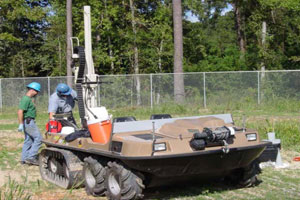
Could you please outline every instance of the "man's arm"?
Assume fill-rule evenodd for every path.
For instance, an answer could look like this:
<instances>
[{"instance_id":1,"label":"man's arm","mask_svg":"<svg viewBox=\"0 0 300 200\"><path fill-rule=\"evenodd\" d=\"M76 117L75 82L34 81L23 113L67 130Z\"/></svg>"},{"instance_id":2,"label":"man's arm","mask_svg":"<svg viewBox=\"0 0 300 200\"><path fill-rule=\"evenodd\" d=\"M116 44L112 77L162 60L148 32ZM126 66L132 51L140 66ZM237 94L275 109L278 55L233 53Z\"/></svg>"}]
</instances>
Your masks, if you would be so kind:
<instances>
[{"instance_id":1,"label":"man's arm","mask_svg":"<svg viewBox=\"0 0 300 200\"><path fill-rule=\"evenodd\" d=\"M24 118L24 111L21 109L19 109L18 112L18 117L19 125L18 130L19 132L23 132L24 130L24 126L23 122Z\"/></svg>"},{"instance_id":2,"label":"man's arm","mask_svg":"<svg viewBox=\"0 0 300 200\"><path fill-rule=\"evenodd\" d=\"M52 120L54 117L53 116L56 112L58 108L57 98L53 95L51 95L49 102L48 111L49 115L49 119Z\"/></svg>"},{"instance_id":3,"label":"man's arm","mask_svg":"<svg viewBox=\"0 0 300 200\"><path fill-rule=\"evenodd\" d=\"M54 119L53 115L56 113L53 112L49 112L49 119L52 120Z\"/></svg>"},{"instance_id":4,"label":"man's arm","mask_svg":"<svg viewBox=\"0 0 300 200\"><path fill-rule=\"evenodd\" d=\"M19 124L23 124L24 119L23 114L24 111L21 109L19 109L18 112L18 118Z\"/></svg>"}]
</instances>

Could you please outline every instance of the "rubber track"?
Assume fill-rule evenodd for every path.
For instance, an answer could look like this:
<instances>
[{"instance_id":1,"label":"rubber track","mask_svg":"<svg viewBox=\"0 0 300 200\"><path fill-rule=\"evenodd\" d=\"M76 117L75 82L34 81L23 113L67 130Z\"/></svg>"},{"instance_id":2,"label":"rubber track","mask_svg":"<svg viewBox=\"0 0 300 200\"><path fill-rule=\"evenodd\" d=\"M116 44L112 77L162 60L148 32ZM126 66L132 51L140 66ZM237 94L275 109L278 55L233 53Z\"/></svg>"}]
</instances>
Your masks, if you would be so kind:
<instances>
[{"instance_id":1,"label":"rubber track","mask_svg":"<svg viewBox=\"0 0 300 200\"><path fill-rule=\"evenodd\" d=\"M82 170L82 164L83 164L77 156L70 151L54 148L47 148L42 150L42 151L39 155L39 163L40 173L43 179L48 181L61 187L67 189L69 189L73 187L78 187L83 183ZM48 161L51 157L56 159L59 160L64 160L64 162L68 170L68 176L65 174L60 174L54 173L49 169L47 165Z\"/></svg>"}]
</instances>

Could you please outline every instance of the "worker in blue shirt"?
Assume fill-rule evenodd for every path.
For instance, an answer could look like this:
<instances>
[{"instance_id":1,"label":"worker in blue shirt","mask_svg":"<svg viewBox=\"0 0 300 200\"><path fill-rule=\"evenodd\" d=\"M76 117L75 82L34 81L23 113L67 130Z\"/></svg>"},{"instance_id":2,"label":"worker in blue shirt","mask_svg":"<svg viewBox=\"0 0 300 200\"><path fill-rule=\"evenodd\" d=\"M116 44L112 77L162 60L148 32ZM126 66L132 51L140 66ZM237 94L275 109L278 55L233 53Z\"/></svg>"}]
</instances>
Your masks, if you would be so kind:
<instances>
[{"instance_id":1,"label":"worker in blue shirt","mask_svg":"<svg viewBox=\"0 0 300 200\"><path fill-rule=\"evenodd\" d=\"M64 126L70 126L69 122L76 126L76 122L73 116L72 111L75 105L75 101L77 100L77 95L76 91L75 91L67 85L63 83L59 83L56 88L56 92L53 93L50 97L48 109L49 117L50 121L54 119L54 114L65 114L69 113L70 115L68 118L67 122L65 121L61 121L63 127Z\"/></svg>"}]
</instances>

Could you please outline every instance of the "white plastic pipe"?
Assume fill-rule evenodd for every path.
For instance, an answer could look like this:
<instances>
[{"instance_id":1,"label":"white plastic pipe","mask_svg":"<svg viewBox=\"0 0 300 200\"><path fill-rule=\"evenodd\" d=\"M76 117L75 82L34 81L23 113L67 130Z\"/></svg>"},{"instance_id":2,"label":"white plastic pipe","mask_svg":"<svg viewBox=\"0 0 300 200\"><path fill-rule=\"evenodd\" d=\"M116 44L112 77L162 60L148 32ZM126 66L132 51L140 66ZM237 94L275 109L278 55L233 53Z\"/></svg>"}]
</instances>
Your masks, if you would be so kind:
<instances>
[{"instance_id":1,"label":"white plastic pipe","mask_svg":"<svg viewBox=\"0 0 300 200\"><path fill-rule=\"evenodd\" d=\"M94 66L92 56L92 50L91 33L91 21L90 10L90 6L84 6L84 24L85 42L85 53L87 65L87 74L90 75L95 74Z\"/></svg>"},{"instance_id":2,"label":"white plastic pipe","mask_svg":"<svg viewBox=\"0 0 300 200\"><path fill-rule=\"evenodd\" d=\"M95 73L92 55L92 47L91 20L90 6L84 6L84 25L85 45L85 52L86 62L87 72L86 76L88 80L93 82L97 80L97 76ZM97 84L93 84L88 86L92 89L87 94L83 94L88 96L87 97L86 102L87 100L87 105L89 108L96 107L97 105Z\"/></svg>"}]
</instances>

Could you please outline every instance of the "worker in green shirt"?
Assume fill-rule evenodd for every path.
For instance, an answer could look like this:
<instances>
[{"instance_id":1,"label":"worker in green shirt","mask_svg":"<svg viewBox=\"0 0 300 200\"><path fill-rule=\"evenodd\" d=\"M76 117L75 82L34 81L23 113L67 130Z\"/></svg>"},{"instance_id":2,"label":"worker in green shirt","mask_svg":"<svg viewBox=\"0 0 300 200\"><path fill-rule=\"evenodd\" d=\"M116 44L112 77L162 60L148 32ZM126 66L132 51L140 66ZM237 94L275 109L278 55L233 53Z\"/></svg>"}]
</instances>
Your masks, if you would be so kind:
<instances>
[{"instance_id":1,"label":"worker in green shirt","mask_svg":"<svg viewBox=\"0 0 300 200\"><path fill-rule=\"evenodd\" d=\"M41 85L37 82L33 82L27 85L28 90L25 96L23 96L20 102L19 107L18 114L19 126L18 131L20 132L24 131L25 137L24 144L23 144L21 160L21 164L38 165L38 158L37 160L38 151L41 145L42 136L35 122L36 114L36 108L33 102L33 97L34 97L39 93L41 89Z\"/></svg>"}]
</instances>

